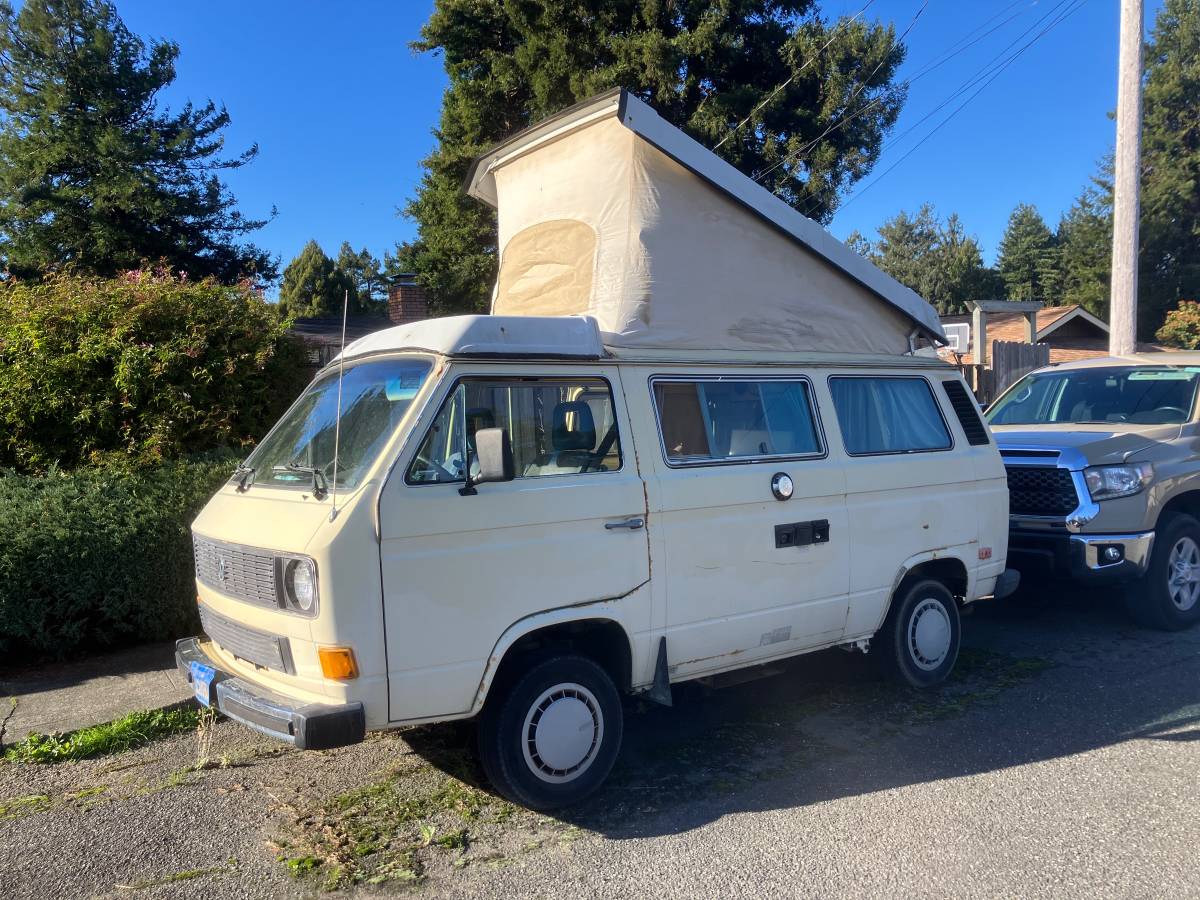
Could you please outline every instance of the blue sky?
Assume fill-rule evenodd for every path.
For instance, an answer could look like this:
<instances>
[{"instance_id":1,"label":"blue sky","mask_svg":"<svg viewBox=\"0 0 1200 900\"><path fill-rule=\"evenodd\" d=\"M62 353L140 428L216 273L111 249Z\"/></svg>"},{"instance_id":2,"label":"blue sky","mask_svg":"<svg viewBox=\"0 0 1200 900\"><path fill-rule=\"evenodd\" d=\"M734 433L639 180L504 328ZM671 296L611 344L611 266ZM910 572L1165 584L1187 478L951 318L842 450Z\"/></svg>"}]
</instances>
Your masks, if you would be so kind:
<instances>
[{"instance_id":1,"label":"blue sky","mask_svg":"<svg viewBox=\"0 0 1200 900\"><path fill-rule=\"evenodd\" d=\"M171 38L182 46L177 80L166 97L171 104L210 98L226 104L234 121L226 136L231 151L258 142L260 158L227 178L245 213L264 217L274 205L279 214L255 239L287 263L311 237L333 254L344 239L379 255L415 231L396 211L419 183L421 158L431 150L445 78L438 57L413 54L408 48L432 5L431 0L355 0L334 5L308 0L116 0L128 27L145 38ZM980 94L907 157L900 159L964 99L965 94L920 125L916 124L1056 5L1060 0L930 0L906 39L909 54L899 78L911 77L989 20L988 28L1012 20L912 85L908 101L874 172L859 187L894 167L840 210L830 229L841 239L855 228L869 235L885 218L928 201L943 215L957 211L991 262L1009 213L1018 202L1035 203L1053 228L1112 144L1115 127L1107 114L1115 107L1118 0L1084 0L1076 12L1035 43ZM910 25L923 0L874 0L865 17L895 22L899 32ZM867 0L823 0L826 17L857 13ZM1161 3L1147 0L1147 25Z\"/></svg>"}]
</instances>

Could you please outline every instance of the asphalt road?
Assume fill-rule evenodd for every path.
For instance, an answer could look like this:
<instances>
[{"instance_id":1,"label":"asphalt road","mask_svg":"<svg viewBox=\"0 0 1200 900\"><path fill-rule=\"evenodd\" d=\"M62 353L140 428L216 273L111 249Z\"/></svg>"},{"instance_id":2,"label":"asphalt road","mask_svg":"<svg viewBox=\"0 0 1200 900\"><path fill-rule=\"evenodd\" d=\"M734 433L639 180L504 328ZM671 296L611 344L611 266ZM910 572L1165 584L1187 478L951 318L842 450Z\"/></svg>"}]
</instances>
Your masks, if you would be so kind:
<instances>
[{"instance_id":1,"label":"asphalt road","mask_svg":"<svg viewBox=\"0 0 1200 900\"><path fill-rule=\"evenodd\" d=\"M511 808L478 787L466 727L430 728L374 737L359 747L325 753L286 751L229 723L103 759L49 766L0 764L0 892L9 897L265 897L317 895L330 885L360 896L547 897L977 896L1148 897L1200 895L1200 869L1192 859L1200 822L1200 630L1167 635L1138 630L1101 597L1067 596L1033 618L982 605L966 621L960 673L943 689L920 695L879 684L866 657L833 651L797 660L772 677L714 691L693 685L679 690L672 710L632 703L627 714L626 743L610 786L580 809L551 818Z\"/></svg>"}]
</instances>

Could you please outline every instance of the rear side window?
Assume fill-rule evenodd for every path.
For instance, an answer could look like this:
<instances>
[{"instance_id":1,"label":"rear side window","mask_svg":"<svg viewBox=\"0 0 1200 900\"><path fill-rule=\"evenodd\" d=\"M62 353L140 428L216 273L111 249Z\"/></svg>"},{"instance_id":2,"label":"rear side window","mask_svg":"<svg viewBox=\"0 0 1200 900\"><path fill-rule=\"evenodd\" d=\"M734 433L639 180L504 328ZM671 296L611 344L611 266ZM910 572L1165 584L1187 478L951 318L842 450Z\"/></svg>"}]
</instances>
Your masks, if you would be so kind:
<instances>
[{"instance_id":1,"label":"rear side window","mask_svg":"<svg viewBox=\"0 0 1200 900\"><path fill-rule=\"evenodd\" d=\"M951 449L952 441L928 382L920 377L883 377L833 376L828 380L846 451L851 455L868 455L919 452Z\"/></svg>"},{"instance_id":2,"label":"rear side window","mask_svg":"<svg viewBox=\"0 0 1200 900\"><path fill-rule=\"evenodd\" d=\"M809 385L805 380L752 380L654 379L652 386L666 459L671 465L779 457L820 455L823 451L815 418Z\"/></svg>"},{"instance_id":3,"label":"rear side window","mask_svg":"<svg viewBox=\"0 0 1200 900\"><path fill-rule=\"evenodd\" d=\"M990 444L988 432L981 419L977 407L969 395L964 385L958 381L942 381L942 385L967 438L969 444L974 446Z\"/></svg>"},{"instance_id":4,"label":"rear side window","mask_svg":"<svg viewBox=\"0 0 1200 900\"><path fill-rule=\"evenodd\" d=\"M408 469L406 481L411 484L462 482L466 458L473 458L475 434L479 428L503 428L508 432L513 451L515 475L520 478L605 472L621 468L621 451L611 391L608 383L598 378L546 379L472 379L460 381L444 402Z\"/></svg>"}]
</instances>

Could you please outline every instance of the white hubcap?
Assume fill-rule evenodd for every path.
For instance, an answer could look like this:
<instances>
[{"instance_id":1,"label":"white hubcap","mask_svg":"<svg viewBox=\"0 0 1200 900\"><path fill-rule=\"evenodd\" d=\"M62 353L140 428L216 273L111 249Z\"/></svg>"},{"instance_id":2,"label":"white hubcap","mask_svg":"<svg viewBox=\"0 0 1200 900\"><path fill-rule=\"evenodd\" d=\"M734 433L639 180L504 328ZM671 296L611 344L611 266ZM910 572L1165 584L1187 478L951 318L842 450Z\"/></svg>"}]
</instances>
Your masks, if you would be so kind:
<instances>
[{"instance_id":1,"label":"white hubcap","mask_svg":"<svg viewBox=\"0 0 1200 900\"><path fill-rule=\"evenodd\" d=\"M915 664L920 668L927 671L935 669L943 662L950 650L952 632L949 614L940 601L930 598L919 602L910 619L908 639L910 654Z\"/></svg>"},{"instance_id":2,"label":"white hubcap","mask_svg":"<svg viewBox=\"0 0 1200 900\"><path fill-rule=\"evenodd\" d=\"M1176 543L1171 552L1168 565L1168 589L1173 602L1180 611L1190 610L1200 598L1200 547L1189 537L1183 537Z\"/></svg>"},{"instance_id":3,"label":"white hubcap","mask_svg":"<svg viewBox=\"0 0 1200 900\"><path fill-rule=\"evenodd\" d=\"M524 722L522 747L525 760L530 769L538 778L551 783L564 783L579 777L589 768L603 739L603 717L599 703L588 689L574 682L556 685L542 693L530 707Z\"/></svg>"}]
</instances>

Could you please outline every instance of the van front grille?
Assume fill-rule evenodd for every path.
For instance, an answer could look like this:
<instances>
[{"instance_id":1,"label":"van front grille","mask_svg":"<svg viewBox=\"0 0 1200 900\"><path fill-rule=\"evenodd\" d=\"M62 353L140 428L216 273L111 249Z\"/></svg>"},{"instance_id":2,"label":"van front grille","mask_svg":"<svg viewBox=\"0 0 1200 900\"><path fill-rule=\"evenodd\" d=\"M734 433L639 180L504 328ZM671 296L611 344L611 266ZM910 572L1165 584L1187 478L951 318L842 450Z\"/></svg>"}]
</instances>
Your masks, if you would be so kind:
<instances>
[{"instance_id":1,"label":"van front grille","mask_svg":"<svg viewBox=\"0 0 1200 900\"><path fill-rule=\"evenodd\" d=\"M1007 466L1006 470L1010 495L1010 515L1067 516L1080 505L1070 470L1060 468L1039 466Z\"/></svg>"},{"instance_id":2,"label":"van front grille","mask_svg":"<svg viewBox=\"0 0 1200 900\"><path fill-rule=\"evenodd\" d=\"M214 541L197 535L193 535L196 579L227 596L270 607L279 607L279 597L276 589L274 555L267 551Z\"/></svg>"},{"instance_id":3,"label":"van front grille","mask_svg":"<svg viewBox=\"0 0 1200 900\"><path fill-rule=\"evenodd\" d=\"M288 638L275 635L246 626L217 613L203 604L199 604L199 612L204 633L219 646L232 655L261 667L294 674L294 666Z\"/></svg>"}]
</instances>

